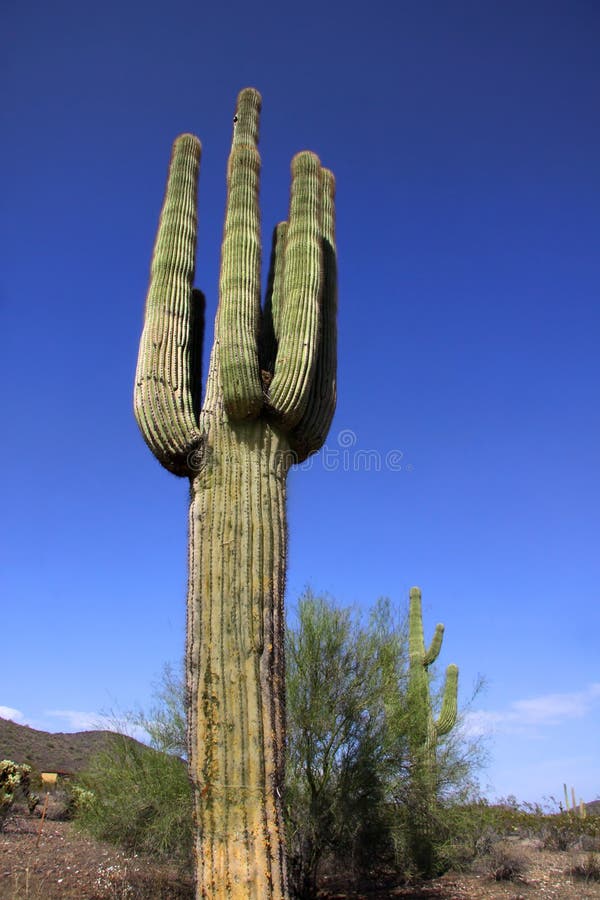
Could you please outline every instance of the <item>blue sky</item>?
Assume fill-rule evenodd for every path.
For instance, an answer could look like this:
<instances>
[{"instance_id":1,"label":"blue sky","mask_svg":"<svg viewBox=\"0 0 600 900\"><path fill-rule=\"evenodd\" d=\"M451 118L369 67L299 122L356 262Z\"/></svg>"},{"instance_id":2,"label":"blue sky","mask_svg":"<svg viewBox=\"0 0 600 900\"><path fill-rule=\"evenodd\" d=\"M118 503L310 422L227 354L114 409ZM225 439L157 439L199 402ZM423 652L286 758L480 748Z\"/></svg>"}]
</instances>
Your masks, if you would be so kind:
<instances>
[{"instance_id":1,"label":"blue sky","mask_svg":"<svg viewBox=\"0 0 600 900\"><path fill-rule=\"evenodd\" d=\"M187 484L162 471L137 432L131 409L132 386L151 253L172 138L186 130L202 138L197 284L207 292L209 323L214 315L224 200L224 176L235 97L248 84L261 90L262 211L265 240L287 209L290 158L299 149L312 148L336 174L340 281L339 403L325 452L289 476L289 608L307 584L365 610L382 594L403 610L411 584L421 585L427 626L447 625L441 661L458 663L463 702L480 672L489 683L468 720L472 730L490 735L491 763L481 777L490 794L533 800L560 794L565 781L587 800L599 796L600 624L599 356L600 10L591 2L331 2L313 8L268 2L213 4L175 0L168 4L25 2L6 6L2 24L3 110L0 303L2 384L0 592L5 619L0 685L0 706L17 720L58 732L90 725L106 710L146 704L164 662L181 659L184 636Z\"/></svg>"}]
</instances>

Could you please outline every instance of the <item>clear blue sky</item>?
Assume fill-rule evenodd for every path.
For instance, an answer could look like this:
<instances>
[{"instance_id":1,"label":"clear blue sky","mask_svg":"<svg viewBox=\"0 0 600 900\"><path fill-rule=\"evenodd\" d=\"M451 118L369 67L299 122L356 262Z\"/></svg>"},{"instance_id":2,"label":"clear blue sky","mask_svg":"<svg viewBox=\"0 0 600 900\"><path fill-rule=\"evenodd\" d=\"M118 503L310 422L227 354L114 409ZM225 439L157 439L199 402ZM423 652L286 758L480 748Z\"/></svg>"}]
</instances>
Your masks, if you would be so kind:
<instances>
[{"instance_id":1,"label":"clear blue sky","mask_svg":"<svg viewBox=\"0 0 600 900\"><path fill-rule=\"evenodd\" d=\"M162 3L6 3L2 19L2 168L0 294L3 440L1 446L2 517L0 590L4 622L0 672L0 705L18 720L59 732L94 721L103 710L144 705L164 662L183 655L187 485L164 472L141 441L131 410L132 385L150 258L172 139L184 130L203 139L197 284L207 292L209 322L214 316L224 201L224 176L236 93L249 84L262 91L263 234L286 215L290 158L299 149L314 149L337 176L340 283L339 404L324 454L289 478L290 555L287 597L290 608L306 584L366 609L382 594L403 609L411 584L422 586L428 628L446 623L443 661L459 664L463 701L480 672L489 682L470 724L492 733L491 765L482 778L492 794L515 794L526 801L560 793L565 780L586 800L600 794L600 657L599 448L600 216L600 8L587 0L532 2L474 0L308 4L171 2ZM357 451L370 451L370 471Z\"/></svg>"}]
</instances>

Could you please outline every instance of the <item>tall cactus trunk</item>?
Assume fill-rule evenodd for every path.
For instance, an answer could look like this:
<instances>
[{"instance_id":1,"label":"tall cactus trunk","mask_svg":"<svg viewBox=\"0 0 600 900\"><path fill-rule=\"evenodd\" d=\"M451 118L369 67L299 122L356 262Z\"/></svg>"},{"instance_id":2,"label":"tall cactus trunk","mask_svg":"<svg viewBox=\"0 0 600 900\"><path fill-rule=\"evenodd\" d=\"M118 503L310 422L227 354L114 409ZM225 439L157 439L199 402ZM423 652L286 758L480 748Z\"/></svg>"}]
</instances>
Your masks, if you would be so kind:
<instances>
[{"instance_id":1,"label":"tall cactus trunk","mask_svg":"<svg viewBox=\"0 0 600 900\"><path fill-rule=\"evenodd\" d=\"M285 482L289 460L287 441L276 429L258 421L230 425L215 421L207 435L205 457L191 483L187 669L189 701L189 768L195 785L199 897L274 899L286 897L282 812L284 737L283 599L286 549Z\"/></svg>"}]
</instances>

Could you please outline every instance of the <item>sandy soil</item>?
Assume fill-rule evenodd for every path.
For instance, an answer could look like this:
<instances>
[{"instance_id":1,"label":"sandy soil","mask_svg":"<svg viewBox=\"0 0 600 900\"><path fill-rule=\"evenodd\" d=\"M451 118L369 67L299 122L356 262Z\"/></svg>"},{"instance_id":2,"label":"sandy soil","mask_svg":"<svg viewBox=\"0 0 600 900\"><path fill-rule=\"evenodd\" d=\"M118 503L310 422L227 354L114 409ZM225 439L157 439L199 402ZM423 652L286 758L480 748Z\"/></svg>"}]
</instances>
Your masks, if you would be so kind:
<instances>
[{"instance_id":1,"label":"sandy soil","mask_svg":"<svg viewBox=\"0 0 600 900\"><path fill-rule=\"evenodd\" d=\"M137 855L129 855L111 846L80 835L69 822L45 821L40 832L40 820L26 815L14 815L8 823L5 832L0 835L0 900L124 900L191 900L193 893L191 879L175 869ZM349 890L341 878L324 880L321 893L322 900L390 900L394 898L437 898L441 900L529 900L534 897L549 900L600 900L600 884L578 881L565 874L566 870L586 855L575 851L563 852L544 851L523 842L513 848L527 859L522 879L505 882L495 882L484 869L475 873L448 873L441 878L420 886L368 885L359 890Z\"/></svg>"}]
</instances>

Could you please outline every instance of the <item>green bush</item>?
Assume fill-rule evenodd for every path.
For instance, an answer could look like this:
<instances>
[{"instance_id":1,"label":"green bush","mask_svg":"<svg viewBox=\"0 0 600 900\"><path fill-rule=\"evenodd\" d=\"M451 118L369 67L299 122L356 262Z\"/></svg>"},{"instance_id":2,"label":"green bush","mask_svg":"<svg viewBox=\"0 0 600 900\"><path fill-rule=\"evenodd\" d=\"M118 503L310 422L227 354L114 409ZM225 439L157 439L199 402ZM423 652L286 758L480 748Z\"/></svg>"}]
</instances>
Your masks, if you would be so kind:
<instances>
[{"instance_id":1,"label":"green bush","mask_svg":"<svg viewBox=\"0 0 600 900\"><path fill-rule=\"evenodd\" d=\"M88 770L81 779L74 796L77 824L97 837L119 845L129 850L145 852L187 865L191 859L192 837L192 807L190 786L185 765L181 759L142 745L123 735L115 735L110 747L95 757Z\"/></svg>"}]
</instances>

